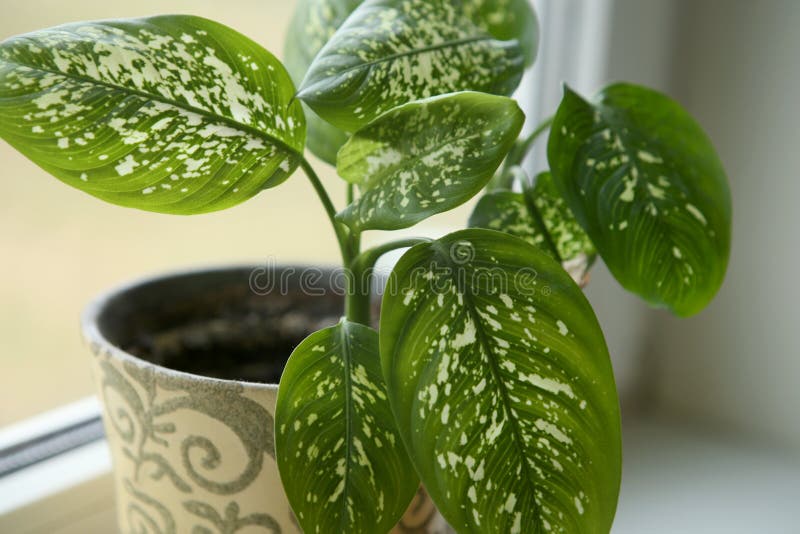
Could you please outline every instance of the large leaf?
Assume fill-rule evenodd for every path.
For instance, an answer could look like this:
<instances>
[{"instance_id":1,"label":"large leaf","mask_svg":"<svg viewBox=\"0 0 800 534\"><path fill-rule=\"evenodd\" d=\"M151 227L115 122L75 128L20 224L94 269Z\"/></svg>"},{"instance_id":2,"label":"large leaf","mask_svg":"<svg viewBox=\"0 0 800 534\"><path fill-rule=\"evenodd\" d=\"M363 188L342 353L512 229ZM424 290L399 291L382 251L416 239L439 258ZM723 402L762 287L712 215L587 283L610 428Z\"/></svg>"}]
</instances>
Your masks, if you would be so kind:
<instances>
[{"instance_id":1,"label":"large leaf","mask_svg":"<svg viewBox=\"0 0 800 534\"><path fill-rule=\"evenodd\" d=\"M353 229L396 229L410 226L434 214L448 210L465 202L483 188L512 146L524 121L524 115L515 102L509 98L471 92L461 92L408 103L389 111L356 133L341 150L337 162L338 173L346 180L359 185L362 196L336 216Z\"/></svg>"},{"instance_id":2,"label":"large leaf","mask_svg":"<svg viewBox=\"0 0 800 534\"><path fill-rule=\"evenodd\" d=\"M620 481L620 422L614 379L604 338L591 308L580 290L556 261L521 239L495 231L475 229L453 233L435 242L414 246L398 261L383 300L380 333L381 360L391 403L406 447L429 493L449 523L460 533L492 533L550 532L607 534L614 516Z\"/></svg>"},{"instance_id":3,"label":"large leaf","mask_svg":"<svg viewBox=\"0 0 800 534\"><path fill-rule=\"evenodd\" d=\"M710 141L700 127L676 102L657 92L630 84L616 84L602 91L593 102L588 102L567 88L552 127L548 149L548 156L555 184L613 274L622 285L657 306L664 306L681 316L696 314L713 298L724 278L730 249L731 201L725 173Z\"/></svg>"},{"instance_id":4,"label":"large leaf","mask_svg":"<svg viewBox=\"0 0 800 534\"><path fill-rule=\"evenodd\" d=\"M307 338L293 351L281 379L275 416L277 461L284 489L303 529L307 532L327 532L372 533L389 531L402 515L415 494L419 480L403 448L387 399L379 362L377 333L371 328L342 320L337 326L318 331Z\"/></svg>"},{"instance_id":5,"label":"large leaf","mask_svg":"<svg viewBox=\"0 0 800 534\"><path fill-rule=\"evenodd\" d=\"M520 81L524 65L522 50L517 40L505 41L496 40L484 29L470 20L460 2L449 0L367 0L357 8L320 52L312 64L297 94L322 117L343 130L354 131L389 109L412 100L463 90L473 90L506 95L511 94Z\"/></svg>"},{"instance_id":6,"label":"large leaf","mask_svg":"<svg viewBox=\"0 0 800 534\"><path fill-rule=\"evenodd\" d=\"M351 13L361 4L364 0L298 0L286 37L284 57L286 66L293 79L298 83L302 80L317 54ZM501 40L516 39L520 42L527 66L532 64L538 51L539 28L538 20L529 0L461 0L461 8L464 14L494 37Z\"/></svg>"},{"instance_id":7,"label":"large leaf","mask_svg":"<svg viewBox=\"0 0 800 534\"><path fill-rule=\"evenodd\" d=\"M314 58L351 12L360 4L362 0L298 0L294 13L288 29L284 48L285 64L294 81L299 84L303 79ZM326 122L305 106L308 132L306 143L309 150L326 162L335 165L338 150L348 138L347 134Z\"/></svg>"},{"instance_id":8,"label":"large leaf","mask_svg":"<svg viewBox=\"0 0 800 534\"><path fill-rule=\"evenodd\" d=\"M164 16L151 18L78 23L35 32L7 40L0 45L0 136L44 169L66 183L109 202L159 212L186 214L217 210L242 202L261 190L279 184L289 176L300 160L305 139L305 122L299 102L290 104L295 89L286 71L272 55L250 39L218 23L192 16Z\"/></svg>"}]
</instances>

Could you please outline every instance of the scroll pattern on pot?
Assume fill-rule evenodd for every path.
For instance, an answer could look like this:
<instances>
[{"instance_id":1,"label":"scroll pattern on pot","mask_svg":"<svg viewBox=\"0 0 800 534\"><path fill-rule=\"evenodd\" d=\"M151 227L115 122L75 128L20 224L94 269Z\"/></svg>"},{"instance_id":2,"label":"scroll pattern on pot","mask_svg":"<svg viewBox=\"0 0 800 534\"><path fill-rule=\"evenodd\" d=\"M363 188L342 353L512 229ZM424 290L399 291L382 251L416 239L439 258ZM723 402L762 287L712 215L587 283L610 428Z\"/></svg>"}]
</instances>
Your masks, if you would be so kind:
<instances>
[{"instance_id":1,"label":"scroll pattern on pot","mask_svg":"<svg viewBox=\"0 0 800 534\"><path fill-rule=\"evenodd\" d=\"M109 443L115 465L119 521L126 532L162 534L234 534L242 531L280 534L300 532L278 480L274 454L273 416L275 397L274 386L214 380L184 375L94 346L94 370L104 406L104 415Z\"/></svg>"}]
</instances>

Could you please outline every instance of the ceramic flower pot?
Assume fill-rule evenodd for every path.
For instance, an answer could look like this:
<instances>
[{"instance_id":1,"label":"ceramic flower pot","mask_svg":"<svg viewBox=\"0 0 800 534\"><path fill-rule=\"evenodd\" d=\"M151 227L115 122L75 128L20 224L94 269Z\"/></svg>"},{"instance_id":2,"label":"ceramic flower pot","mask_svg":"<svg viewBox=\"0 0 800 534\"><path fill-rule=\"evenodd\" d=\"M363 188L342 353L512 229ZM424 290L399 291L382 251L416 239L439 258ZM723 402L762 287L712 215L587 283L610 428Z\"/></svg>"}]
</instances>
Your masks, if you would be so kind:
<instances>
[{"instance_id":1,"label":"ceramic flower pot","mask_svg":"<svg viewBox=\"0 0 800 534\"><path fill-rule=\"evenodd\" d=\"M241 267L185 272L141 281L110 292L89 306L83 318L83 331L93 353L92 366L104 410L103 417L114 466L118 523L121 533L205 534L210 533L300 533L281 484L274 455L273 418L278 381L286 359L295 345L312 331L336 323L342 311L341 282L333 270L286 266L267 270ZM444 533L450 530L422 490L395 532Z\"/></svg>"}]
</instances>

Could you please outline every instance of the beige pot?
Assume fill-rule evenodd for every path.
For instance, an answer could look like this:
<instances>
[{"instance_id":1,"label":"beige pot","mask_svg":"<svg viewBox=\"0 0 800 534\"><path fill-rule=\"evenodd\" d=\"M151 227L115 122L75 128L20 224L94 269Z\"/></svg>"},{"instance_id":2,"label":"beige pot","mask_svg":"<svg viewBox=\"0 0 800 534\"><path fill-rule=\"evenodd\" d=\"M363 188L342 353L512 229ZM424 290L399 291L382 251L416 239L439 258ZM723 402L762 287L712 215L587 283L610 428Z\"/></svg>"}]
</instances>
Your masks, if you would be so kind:
<instances>
[{"instance_id":1,"label":"beige pot","mask_svg":"<svg viewBox=\"0 0 800 534\"><path fill-rule=\"evenodd\" d=\"M113 459L118 521L122 534L300 533L280 482L274 455L273 418L278 378L290 350L311 331L335 323L341 313L341 298L330 290L338 286L334 271L316 269L323 276L309 275L306 267L285 267L258 271L249 266L180 273L146 280L113 291L88 307L83 319L83 331L94 355L92 366L102 404L106 432ZM422 489L394 532L443 533L451 532Z\"/></svg>"}]
</instances>

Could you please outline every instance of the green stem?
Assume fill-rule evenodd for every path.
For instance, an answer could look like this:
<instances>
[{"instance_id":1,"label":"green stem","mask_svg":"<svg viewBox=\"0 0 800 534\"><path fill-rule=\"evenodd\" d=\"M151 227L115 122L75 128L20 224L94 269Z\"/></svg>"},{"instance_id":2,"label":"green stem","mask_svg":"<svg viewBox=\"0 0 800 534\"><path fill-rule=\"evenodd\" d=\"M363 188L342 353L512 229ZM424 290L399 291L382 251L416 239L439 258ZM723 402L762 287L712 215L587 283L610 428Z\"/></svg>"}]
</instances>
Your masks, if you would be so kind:
<instances>
[{"instance_id":1,"label":"green stem","mask_svg":"<svg viewBox=\"0 0 800 534\"><path fill-rule=\"evenodd\" d=\"M421 238L415 238L400 240L380 245L361 254L360 249L360 233L349 228L335 219L336 210L329 196L320 179L309 162L304 157L300 164L312 184L322 203L335 232L340 249L344 267L348 270L347 281L347 290L345 300L345 315L348 321L369 325L371 320L370 305L371 271L380 256L391 250L412 246L429 240ZM352 201L354 191L352 185L348 185L348 201Z\"/></svg>"},{"instance_id":2,"label":"green stem","mask_svg":"<svg viewBox=\"0 0 800 534\"><path fill-rule=\"evenodd\" d=\"M511 169L521 163L535 142L552 124L555 116L551 116L538 125L534 131L529 136L524 139L517 141L507 156L500 172L489 184L489 190L500 189L512 189L514 181L514 176Z\"/></svg>"},{"instance_id":3,"label":"green stem","mask_svg":"<svg viewBox=\"0 0 800 534\"><path fill-rule=\"evenodd\" d=\"M309 162L304 157L300 163L301 167L313 186L324 207L335 232L344 265L347 266L351 260L358 252L351 250L351 237L345 225L335 219L336 210L330 198L319 177Z\"/></svg>"},{"instance_id":4,"label":"green stem","mask_svg":"<svg viewBox=\"0 0 800 534\"><path fill-rule=\"evenodd\" d=\"M345 299L345 315L347 320L369 326L371 322L371 287L369 275L356 261L352 261L347 272L347 293Z\"/></svg>"},{"instance_id":5,"label":"green stem","mask_svg":"<svg viewBox=\"0 0 800 534\"><path fill-rule=\"evenodd\" d=\"M346 316L349 320L367 325L371 323L370 294L372 272L377 261L383 254L396 249L408 247L431 240L424 238L409 238L382 244L361 253L351 261L348 276L348 292L345 305L346 311Z\"/></svg>"},{"instance_id":6,"label":"green stem","mask_svg":"<svg viewBox=\"0 0 800 534\"><path fill-rule=\"evenodd\" d=\"M550 116L539 124L535 130L522 142L520 150L521 150L520 158L517 163L521 161L534 143L540 136L543 133L550 128L554 120L554 116Z\"/></svg>"},{"instance_id":7,"label":"green stem","mask_svg":"<svg viewBox=\"0 0 800 534\"><path fill-rule=\"evenodd\" d=\"M417 237L398 240L385 243L374 247L361 253L359 256L354 259L353 264L364 270L371 270L374 266L379 258L386 253L397 249L410 247L422 243L427 243L431 241L430 239Z\"/></svg>"},{"instance_id":8,"label":"green stem","mask_svg":"<svg viewBox=\"0 0 800 534\"><path fill-rule=\"evenodd\" d=\"M347 277L347 289L345 299L345 315L348 320L368 325L370 320L369 305L369 285L365 289L361 281L363 274L358 272L358 268L353 266L354 260L360 254L360 235L335 219L336 210L329 196L320 179L309 162L305 158L301 160L301 166L311 182L323 205L330 221L334 229L341 253L343 266L350 271ZM348 198L351 191L348 187Z\"/></svg>"},{"instance_id":9,"label":"green stem","mask_svg":"<svg viewBox=\"0 0 800 534\"><path fill-rule=\"evenodd\" d=\"M345 263L347 279L347 292L345 298L345 316L349 321L356 322L369 326L371 317L370 310L370 296L371 294L369 280L364 280L364 274L360 269L357 260L360 255L360 233L352 231L350 235L349 246L350 255L347 263Z\"/></svg>"}]
</instances>

